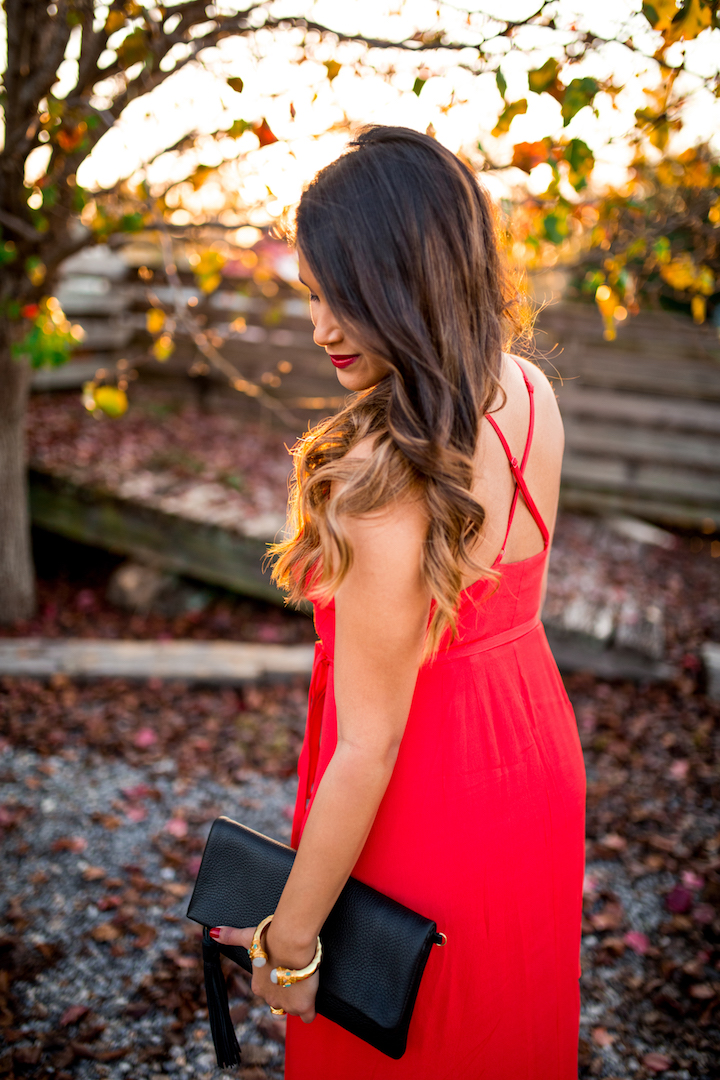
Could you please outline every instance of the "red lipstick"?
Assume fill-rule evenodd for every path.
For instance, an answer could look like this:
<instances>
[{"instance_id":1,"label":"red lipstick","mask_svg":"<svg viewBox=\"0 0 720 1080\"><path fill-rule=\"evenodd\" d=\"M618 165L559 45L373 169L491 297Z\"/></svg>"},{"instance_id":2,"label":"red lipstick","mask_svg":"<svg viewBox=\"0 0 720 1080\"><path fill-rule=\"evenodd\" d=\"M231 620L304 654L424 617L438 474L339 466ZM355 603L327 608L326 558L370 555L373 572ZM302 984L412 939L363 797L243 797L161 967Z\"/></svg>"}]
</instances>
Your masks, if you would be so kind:
<instances>
[{"instance_id":1,"label":"red lipstick","mask_svg":"<svg viewBox=\"0 0 720 1080\"><path fill-rule=\"evenodd\" d=\"M330 354L330 358L334 366L338 368L346 368L355 362L358 358L360 354L344 355L334 355Z\"/></svg>"}]
</instances>

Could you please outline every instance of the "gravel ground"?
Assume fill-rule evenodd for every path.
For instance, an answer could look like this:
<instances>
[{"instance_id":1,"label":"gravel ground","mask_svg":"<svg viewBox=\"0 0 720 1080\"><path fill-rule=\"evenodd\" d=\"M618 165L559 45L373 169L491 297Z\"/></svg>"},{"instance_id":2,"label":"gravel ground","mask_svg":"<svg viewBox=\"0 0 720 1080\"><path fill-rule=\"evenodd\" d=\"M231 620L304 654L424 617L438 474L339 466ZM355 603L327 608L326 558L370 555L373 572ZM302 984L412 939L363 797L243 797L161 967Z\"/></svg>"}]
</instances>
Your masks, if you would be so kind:
<instances>
[{"instance_id":1,"label":"gravel ground","mask_svg":"<svg viewBox=\"0 0 720 1080\"><path fill-rule=\"evenodd\" d=\"M198 854L213 818L222 812L283 841L288 841L295 782L248 773L245 781L224 786L211 779L178 779L175 762L167 757L144 769L89 753L50 757L6 747L0 761L0 797L6 826L13 815L18 822L7 835L3 860L3 889L8 901L0 946L19 941L23 952L38 956L32 970L49 961L32 979L13 982L14 1009L24 1021L4 1033L11 1046L0 1069L4 1076L10 1060L32 1066L39 1047L43 1051L33 1076L141 1078L170 1074L179 1077L209 1078L217 1074L200 993L199 938L184 917L190 890L188 879L197 869ZM268 1022L267 1008L247 998L234 1015L246 1013L237 1026L247 1077L282 1077L282 1022ZM192 969L197 996L191 1020L178 1026L177 1009L151 1007L156 973L168 959L176 969ZM235 989L247 990L240 977Z\"/></svg>"}]
</instances>

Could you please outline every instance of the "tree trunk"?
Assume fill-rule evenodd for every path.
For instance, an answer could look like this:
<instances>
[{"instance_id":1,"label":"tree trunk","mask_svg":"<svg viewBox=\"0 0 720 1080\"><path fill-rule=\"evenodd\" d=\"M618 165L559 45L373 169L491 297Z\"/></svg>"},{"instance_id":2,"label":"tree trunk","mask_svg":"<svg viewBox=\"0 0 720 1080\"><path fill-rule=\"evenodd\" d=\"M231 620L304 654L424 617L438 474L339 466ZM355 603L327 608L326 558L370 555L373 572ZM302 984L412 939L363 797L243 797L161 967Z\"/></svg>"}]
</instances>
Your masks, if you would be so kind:
<instances>
[{"instance_id":1,"label":"tree trunk","mask_svg":"<svg viewBox=\"0 0 720 1080\"><path fill-rule=\"evenodd\" d=\"M35 585L31 546L28 498L25 427L26 410L32 372L27 359L17 360L11 356L11 330L6 319L4 328L0 326L0 623L10 623L31 617L35 609Z\"/></svg>"}]
</instances>

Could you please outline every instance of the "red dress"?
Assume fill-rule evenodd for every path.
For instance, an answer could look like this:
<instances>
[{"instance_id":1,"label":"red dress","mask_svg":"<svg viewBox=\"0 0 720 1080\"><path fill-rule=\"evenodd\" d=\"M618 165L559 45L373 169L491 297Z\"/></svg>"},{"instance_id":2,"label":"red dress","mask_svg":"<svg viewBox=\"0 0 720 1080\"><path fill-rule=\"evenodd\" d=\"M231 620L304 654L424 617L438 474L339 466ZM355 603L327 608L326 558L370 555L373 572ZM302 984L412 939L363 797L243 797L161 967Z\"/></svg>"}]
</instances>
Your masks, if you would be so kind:
<instances>
[{"instance_id":1,"label":"red dress","mask_svg":"<svg viewBox=\"0 0 720 1080\"><path fill-rule=\"evenodd\" d=\"M495 563L501 574L499 586L482 579L462 594L458 637L434 661L421 667L397 762L368 839L352 874L434 920L447 936L447 946L433 948L418 995L404 1058L394 1061L320 1015L310 1026L288 1017L285 1078L292 1080L577 1080L580 921L584 856L585 774L575 719L538 616L549 535L522 477L533 432L533 388L526 378L530 399L530 428L522 463L517 463L493 418L488 416L504 446L517 484L507 531L521 493L545 540L545 550L519 562L503 564L504 545ZM296 847L317 785L335 749L337 733L333 688L334 604L315 608L318 635L305 741L301 755L293 843Z\"/></svg>"}]
</instances>

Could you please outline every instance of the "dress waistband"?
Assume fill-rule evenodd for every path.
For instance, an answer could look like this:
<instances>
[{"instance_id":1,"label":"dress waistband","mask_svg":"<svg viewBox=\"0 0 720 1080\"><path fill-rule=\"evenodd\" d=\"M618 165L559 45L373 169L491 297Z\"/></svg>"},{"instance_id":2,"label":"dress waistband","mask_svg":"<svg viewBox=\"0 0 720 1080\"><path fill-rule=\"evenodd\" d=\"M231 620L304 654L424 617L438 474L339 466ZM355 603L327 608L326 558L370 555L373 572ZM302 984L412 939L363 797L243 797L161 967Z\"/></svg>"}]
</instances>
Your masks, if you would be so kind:
<instances>
[{"instance_id":1,"label":"dress waistband","mask_svg":"<svg viewBox=\"0 0 720 1080\"><path fill-rule=\"evenodd\" d=\"M432 663L442 663L464 657L489 651L520 639L530 633L541 625L540 618L536 615L531 619L512 627L498 634L460 643L455 645L451 644L446 651L438 654Z\"/></svg>"}]
</instances>

